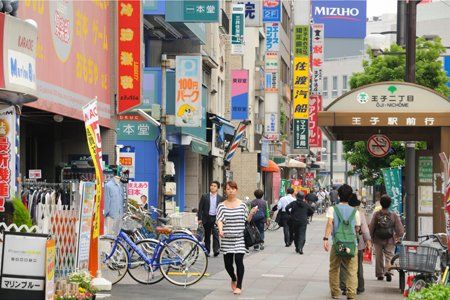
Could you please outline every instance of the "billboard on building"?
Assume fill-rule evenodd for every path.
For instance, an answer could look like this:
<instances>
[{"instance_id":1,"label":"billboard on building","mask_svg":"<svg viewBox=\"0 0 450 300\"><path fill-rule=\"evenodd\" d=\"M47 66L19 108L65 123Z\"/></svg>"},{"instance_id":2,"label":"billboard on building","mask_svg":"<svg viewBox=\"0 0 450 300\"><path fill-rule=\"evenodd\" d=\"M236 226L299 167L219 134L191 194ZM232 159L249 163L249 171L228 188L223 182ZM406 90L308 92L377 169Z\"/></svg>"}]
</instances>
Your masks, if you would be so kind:
<instances>
[{"instance_id":1,"label":"billboard on building","mask_svg":"<svg viewBox=\"0 0 450 300\"><path fill-rule=\"evenodd\" d=\"M36 82L39 101L28 104L29 106L78 119L83 121L82 107L88 103L97 95L98 101L98 109L100 125L111 127L111 113L110 102L112 85L110 79L112 72L110 65L110 60L113 47L110 24L114 2L106 1L22 1L17 15L22 19L32 19L38 24L38 37L36 45Z\"/></svg>"},{"instance_id":2,"label":"billboard on building","mask_svg":"<svg viewBox=\"0 0 450 300\"><path fill-rule=\"evenodd\" d=\"M237 3L246 5L245 6L245 26L248 27L258 27L262 26L262 8L261 4L262 4L261 0L251 0L246 1L240 1Z\"/></svg>"},{"instance_id":3,"label":"billboard on building","mask_svg":"<svg viewBox=\"0 0 450 300\"><path fill-rule=\"evenodd\" d=\"M245 19L245 4L234 4L232 8L231 27L231 54L238 55L244 55L244 41Z\"/></svg>"},{"instance_id":4,"label":"billboard on building","mask_svg":"<svg viewBox=\"0 0 450 300\"><path fill-rule=\"evenodd\" d=\"M232 99L231 100L231 120L244 120L248 119L248 108L249 76L249 70L232 70L231 75L232 79L231 92Z\"/></svg>"},{"instance_id":5,"label":"billboard on building","mask_svg":"<svg viewBox=\"0 0 450 300\"><path fill-rule=\"evenodd\" d=\"M309 103L309 147L317 147L322 148L322 132L318 125L318 112L322 111L322 95L311 95Z\"/></svg>"},{"instance_id":6,"label":"billboard on building","mask_svg":"<svg viewBox=\"0 0 450 300\"><path fill-rule=\"evenodd\" d=\"M117 112L120 114L140 106L142 102L141 89L142 91L141 52L142 43L141 24L142 12L141 1L117 0L117 21L118 19L117 40L118 45L117 58L118 73L117 77L118 83L117 87L118 91L117 98Z\"/></svg>"},{"instance_id":7,"label":"billboard on building","mask_svg":"<svg viewBox=\"0 0 450 300\"><path fill-rule=\"evenodd\" d=\"M176 56L176 100L175 98L176 106L176 117L175 125L179 127L202 127L202 56Z\"/></svg>"},{"instance_id":8,"label":"billboard on building","mask_svg":"<svg viewBox=\"0 0 450 300\"><path fill-rule=\"evenodd\" d=\"M325 38L351 38L364 39L366 35L366 0L355 0L349 1L343 0L339 1L333 0L312 0L312 16L314 23L323 23L326 29Z\"/></svg>"},{"instance_id":9,"label":"billboard on building","mask_svg":"<svg viewBox=\"0 0 450 300\"><path fill-rule=\"evenodd\" d=\"M281 0L263 0L263 21L264 23L269 22L281 22L281 4L282 6Z\"/></svg>"},{"instance_id":10,"label":"billboard on building","mask_svg":"<svg viewBox=\"0 0 450 300\"><path fill-rule=\"evenodd\" d=\"M266 51L269 52L278 52L279 50L280 39L279 32L279 23L267 23L265 28L266 32Z\"/></svg>"},{"instance_id":11,"label":"billboard on building","mask_svg":"<svg viewBox=\"0 0 450 300\"><path fill-rule=\"evenodd\" d=\"M323 74L324 52L324 24L312 24L312 34L311 65L312 69L311 84L311 95L321 95L323 86Z\"/></svg>"}]
</instances>

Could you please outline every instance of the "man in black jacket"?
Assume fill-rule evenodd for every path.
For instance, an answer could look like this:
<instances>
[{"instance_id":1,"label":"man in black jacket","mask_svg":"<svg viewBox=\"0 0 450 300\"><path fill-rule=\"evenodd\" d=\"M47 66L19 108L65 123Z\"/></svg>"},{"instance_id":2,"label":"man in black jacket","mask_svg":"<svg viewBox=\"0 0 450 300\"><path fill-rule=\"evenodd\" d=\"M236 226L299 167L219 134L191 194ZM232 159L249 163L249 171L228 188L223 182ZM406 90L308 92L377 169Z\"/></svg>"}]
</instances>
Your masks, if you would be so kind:
<instances>
[{"instance_id":1,"label":"man in black jacket","mask_svg":"<svg viewBox=\"0 0 450 300\"><path fill-rule=\"evenodd\" d=\"M303 249L306 239L306 232L308 221L308 217L313 215L314 211L309 204L305 201L305 197L303 192L298 192L296 196L296 201L291 202L286 208L286 212L289 214L291 223L293 228L294 240L296 252L303 255Z\"/></svg>"},{"instance_id":2,"label":"man in black jacket","mask_svg":"<svg viewBox=\"0 0 450 300\"><path fill-rule=\"evenodd\" d=\"M202 195L199 205L198 214L198 219L199 225L203 225L204 229L204 238L205 246L208 251L208 254L211 253L211 233L213 236L213 246L214 256L219 256L220 246L218 232L215 226L217 209L218 204L223 201L223 197L218 194L218 189L220 188L220 184L217 180L210 183L210 192L206 194Z\"/></svg>"}]
</instances>

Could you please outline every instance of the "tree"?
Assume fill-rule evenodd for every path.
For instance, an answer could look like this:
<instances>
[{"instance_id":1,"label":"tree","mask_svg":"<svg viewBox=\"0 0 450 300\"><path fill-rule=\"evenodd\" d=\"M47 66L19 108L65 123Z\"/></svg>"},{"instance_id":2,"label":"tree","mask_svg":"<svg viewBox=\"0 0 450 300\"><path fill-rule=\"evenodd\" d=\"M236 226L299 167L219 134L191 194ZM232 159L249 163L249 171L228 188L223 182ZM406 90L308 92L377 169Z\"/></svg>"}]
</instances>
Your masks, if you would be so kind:
<instances>
[{"instance_id":1,"label":"tree","mask_svg":"<svg viewBox=\"0 0 450 300\"><path fill-rule=\"evenodd\" d=\"M403 143L393 141L390 155L382 158L376 158L371 156L367 150L367 146L365 141L349 141L344 143L345 159L355 167L349 172L349 176L358 173L361 180L365 181L367 185L382 184L382 179L381 168L404 166L405 148ZM404 81L406 61L405 49L393 43L389 49L384 50L385 55L374 56L370 48L368 52L370 60L363 60L363 65L364 71L353 74L350 80L350 87L353 89L368 84L385 81ZM423 38L417 38L416 61L416 82L421 85L425 86L432 89L446 97L450 96L450 91L447 85L447 76L443 68L440 56L444 54L446 49L442 44L440 37L432 41L428 41ZM426 144L423 142L417 143L416 149L426 149Z\"/></svg>"}]
</instances>

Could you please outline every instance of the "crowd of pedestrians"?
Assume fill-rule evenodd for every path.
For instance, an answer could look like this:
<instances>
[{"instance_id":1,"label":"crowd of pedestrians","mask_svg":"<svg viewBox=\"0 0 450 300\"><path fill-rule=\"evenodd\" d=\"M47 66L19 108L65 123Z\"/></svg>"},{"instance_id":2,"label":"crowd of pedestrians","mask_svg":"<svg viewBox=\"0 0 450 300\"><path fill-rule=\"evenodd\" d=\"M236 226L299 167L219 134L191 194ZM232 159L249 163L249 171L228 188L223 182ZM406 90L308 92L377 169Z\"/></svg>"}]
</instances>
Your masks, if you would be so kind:
<instances>
[{"instance_id":1,"label":"crowd of pedestrians","mask_svg":"<svg viewBox=\"0 0 450 300\"><path fill-rule=\"evenodd\" d=\"M286 189L286 196L280 198L272 210L277 212L277 222L283 227L284 243L287 248L294 244L296 253L303 254L306 240L307 227L316 211L320 213L320 207L328 207L325 215L327 220L323 242L323 249L330 253L329 284L332 298L336 299L345 294L348 299L355 299L358 294L364 293L363 253L375 249L376 267L376 277L380 280L392 281L392 275L389 271L390 261L394 254L395 244L405 231L398 215L389 211L391 200L388 195L383 195L380 201L381 209L373 214L369 225L357 195L349 185L343 184L339 188L333 187L330 192L324 189L313 190L306 195L302 191L296 192L291 188ZM202 195L199 203L198 214L199 226L203 226L205 235L204 240L208 253L217 256L222 251L225 269L231 278L231 288L234 294L241 294L244 274L244 256L249 250L243 237L247 222L255 225L260 237L259 242L252 247L257 251L265 250L264 229L271 222L269 204L264 198L264 191L258 189L254 191L254 200L243 202L237 198L238 186L232 181L226 183L225 198L218 194L220 183L214 180L210 185L209 193ZM211 235L213 245L211 250Z\"/></svg>"}]
</instances>

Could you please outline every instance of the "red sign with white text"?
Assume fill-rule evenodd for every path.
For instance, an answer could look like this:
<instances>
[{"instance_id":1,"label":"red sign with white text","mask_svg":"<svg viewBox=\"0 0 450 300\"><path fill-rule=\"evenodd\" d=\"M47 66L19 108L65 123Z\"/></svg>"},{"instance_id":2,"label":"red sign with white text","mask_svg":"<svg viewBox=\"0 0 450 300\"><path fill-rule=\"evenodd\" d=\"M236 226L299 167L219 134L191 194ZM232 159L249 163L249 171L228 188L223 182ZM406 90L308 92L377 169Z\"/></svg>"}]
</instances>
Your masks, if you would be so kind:
<instances>
[{"instance_id":1,"label":"red sign with white text","mask_svg":"<svg viewBox=\"0 0 450 300\"><path fill-rule=\"evenodd\" d=\"M310 147L317 147L322 148L322 132L318 125L318 114L322 109L322 95L311 95L309 103L309 143Z\"/></svg>"},{"instance_id":2,"label":"red sign with white text","mask_svg":"<svg viewBox=\"0 0 450 300\"><path fill-rule=\"evenodd\" d=\"M101 126L111 127L111 112L110 103L112 86L110 81L112 44L110 23L113 9L111 1L66 1L60 0L44 1L20 1L20 6L18 10L18 17L22 19L33 19L38 25L38 38L35 46L36 56L36 87L39 100L26 105L83 121L82 107L91 101L96 96L98 100L99 120Z\"/></svg>"},{"instance_id":3,"label":"red sign with white text","mask_svg":"<svg viewBox=\"0 0 450 300\"><path fill-rule=\"evenodd\" d=\"M117 32L118 50L117 54L118 64L118 114L123 113L141 105L141 39L141 18L142 12L141 5L141 1L131 0L117 0L118 10L118 27Z\"/></svg>"}]
</instances>

